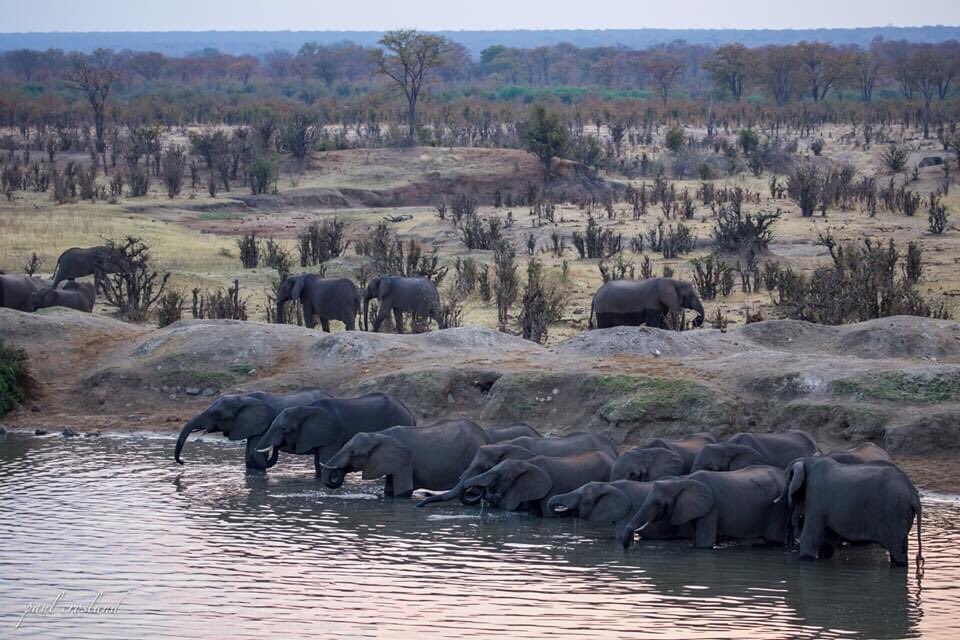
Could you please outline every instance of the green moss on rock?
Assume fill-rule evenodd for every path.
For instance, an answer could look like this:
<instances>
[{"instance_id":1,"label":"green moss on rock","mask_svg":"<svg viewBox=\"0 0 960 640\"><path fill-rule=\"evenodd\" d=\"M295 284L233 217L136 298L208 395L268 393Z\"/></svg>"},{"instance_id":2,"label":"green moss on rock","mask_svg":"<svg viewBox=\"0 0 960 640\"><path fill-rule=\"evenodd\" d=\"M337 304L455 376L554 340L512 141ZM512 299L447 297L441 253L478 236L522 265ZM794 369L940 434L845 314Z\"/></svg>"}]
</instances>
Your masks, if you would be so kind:
<instances>
[{"instance_id":1,"label":"green moss on rock","mask_svg":"<svg viewBox=\"0 0 960 640\"><path fill-rule=\"evenodd\" d=\"M0 340L0 415L7 413L26 398L29 379L27 373L27 353L21 349L5 344Z\"/></svg>"},{"instance_id":2,"label":"green moss on rock","mask_svg":"<svg viewBox=\"0 0 960 640\"><path fill-rule=\"evenodd\" d=\"M960 399L960 370L928 374L917 374L898 372L883 373L854 378L843 379L833 382L831 387L834 394L851 396L857 399L871 399L900 402L929 403L947 402Z\"/></svg>"}]
</instances>

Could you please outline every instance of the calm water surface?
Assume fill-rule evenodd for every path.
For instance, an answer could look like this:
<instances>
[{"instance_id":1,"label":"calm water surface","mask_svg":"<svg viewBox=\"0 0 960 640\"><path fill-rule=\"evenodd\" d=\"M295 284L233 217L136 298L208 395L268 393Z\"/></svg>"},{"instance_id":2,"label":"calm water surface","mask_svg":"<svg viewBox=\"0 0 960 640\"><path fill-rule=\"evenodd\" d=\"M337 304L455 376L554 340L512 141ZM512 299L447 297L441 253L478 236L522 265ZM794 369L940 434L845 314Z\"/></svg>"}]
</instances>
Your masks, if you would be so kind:
<instances>
[{"instance_id":1,"label":"calm water surface","mask_svg":"<svg viewBox=\"0 0 960 640\"><path fill-rule=\"evenodd\" d=\"M173 439L159 436L81 438L37 437L13 433L0 446L0 638L268 638L312 637L707 638L960 638L960 507L952 500L925 500L924 543L927 570L919 587L913 569L890 569L884 552L868 546L842 550L830 561L808 563L781 549L737 546L711 551L692 550L687 542L643 543L627 551L618 548L608 530L565 519L550 520L456 506L416 509L410 500L386 501L378 497L379 483L349 482L339 491L323 491L312 478L311 460L288 457L268 476L244 473L241 449L219 440L189 445L184 468L172 462ZM101 592L100 607L119 605L114 612L71 613L66 607L90 603Z\"/></svg>"}]
</instances>

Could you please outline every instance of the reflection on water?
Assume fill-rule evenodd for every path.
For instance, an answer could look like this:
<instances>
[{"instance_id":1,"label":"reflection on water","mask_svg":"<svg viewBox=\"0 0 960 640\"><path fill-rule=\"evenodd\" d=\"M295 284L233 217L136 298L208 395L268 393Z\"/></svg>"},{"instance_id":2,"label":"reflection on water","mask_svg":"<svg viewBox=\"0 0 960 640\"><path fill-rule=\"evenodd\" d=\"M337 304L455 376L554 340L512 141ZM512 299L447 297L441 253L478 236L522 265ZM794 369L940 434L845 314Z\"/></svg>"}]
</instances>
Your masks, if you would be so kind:
<instances>
[{"instance_id":1,"label":"reflection on water","mask_svg":"<svg viewBox=\"0 0 960 640\"><path fill-rule=\"evenodd\" d=\"M714 551L692 550L686 542L647 542L624 552L606 531L565 519L542 520L525 515L447 506L416 509L412 500L385 501L374 496L380 483L348 482L340 492L320 489L307 458L287 458L269 475L244 474L240 449L221 442L197 444L186 467L171 462L172 438L44 438L11 433L0 449L0 637L54 638L275 637L506 637L807 638L960 638L960 507L948 502L926 503L924 523L926 574L919 590L912 569L890 569L883 551L870 546L840 550L832 560L808 564L780 548L730 547ZM63 610L23 614L29 606L53 602L62 591L61 603L87 603L101 591L100 607L123 601L116 612L66 614Z\"/></svg>"}]
</instances>

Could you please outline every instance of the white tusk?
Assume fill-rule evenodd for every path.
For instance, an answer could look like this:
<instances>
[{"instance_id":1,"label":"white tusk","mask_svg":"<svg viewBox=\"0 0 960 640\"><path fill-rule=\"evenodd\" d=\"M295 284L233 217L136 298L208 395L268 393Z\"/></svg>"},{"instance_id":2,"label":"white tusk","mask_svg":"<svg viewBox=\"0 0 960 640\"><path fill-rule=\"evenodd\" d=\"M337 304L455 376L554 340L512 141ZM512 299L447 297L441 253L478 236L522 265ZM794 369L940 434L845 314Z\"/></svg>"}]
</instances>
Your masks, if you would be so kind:
<instances>
[{"instance_id":1,"label":"white tusk","mask_svg":"<svg viewBox=\"0 0 960 640\"><path fill-rule=\"evenodd\" d=\"M635 530L637 531L641 531L647 527L648 525L649 527L650 521L646 522L637 529Z\"/></svg>"},{"instance_id":2,"label":"white tusk","mask_svg":"<svg viewBox=\"0 0 960 640\"><path fill-rule=\"evenodd\" d=\"M557 505L553 507L553 511L559 513L568 511L568 507L567 507L563 505Z\"/></svg>"},{"instance_id":3,"label":"white tusk","mask_svg":"<svg viewBox=\"0 0 960 640\"><path fill-rule=\"evenodd\" d=\"M773 502L775 504L780 502L782 496L778 496Z\"/></svg>"},{"instance_id":4,"label":"white tusk","mask_svg":"<svg viewBox=\"0 0 960 640\"><path fill-rule=\"evenodd\" d=\"M257 449L257 452L263 453L267 453L271 452L272 448L273 447L265 447L267 448Z\"/></svg>"}]
</instances>

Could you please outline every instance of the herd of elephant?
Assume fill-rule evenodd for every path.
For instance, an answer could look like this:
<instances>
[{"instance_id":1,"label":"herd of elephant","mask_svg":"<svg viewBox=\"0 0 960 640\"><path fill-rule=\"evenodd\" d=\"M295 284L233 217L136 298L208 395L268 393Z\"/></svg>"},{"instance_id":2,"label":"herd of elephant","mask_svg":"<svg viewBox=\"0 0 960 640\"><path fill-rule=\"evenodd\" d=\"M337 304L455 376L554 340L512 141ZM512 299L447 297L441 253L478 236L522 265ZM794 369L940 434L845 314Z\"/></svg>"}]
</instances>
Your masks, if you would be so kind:
<instances>
[{"instance_id":1,"label":"herd of elephant","mask_svg":"<svg viewBox=\"0 0 960 640\"><path fill-rule=\"evenodd\" d=\"M218 432L235 441L246 440L246 466L264 471L277 463L279 452L313 456L316 475L325 486L339 489L348 473L360 472L365 480L384 478L384 497L406 497L421 489L430 493L417 507L455 499L468 506L482 503L501 510L528 511L543 517L570 516L613 527L614 538L626 548L636 539L692 539L697 548L711 548L723 541L745 540L798 547L801 559L830 558L841 543L875 543L884 548L895 566L908 563L908 536L916 516L918 544L917 565L921 567L921 505L916 487L880 446L869 443L822 454L813 438L801 431L738 434L720 443L710 433L698 433L675 440L654 439L621 454L608 436L586 432L546 438L526 423L487 429L467 419L448 419L419 427L413 413L395 398L378 392L353 398L336 398L318 389L304 389L288 394L257 392L221 396L182 428L173 455L178 464L187 438L197 431Z\"/></svg>"},{"instance_id":2,"label":"herd of elephant","mask_svg":"<svg viewBox=\"0 0 960 640\"><path fill-rule=\"evenodd\" d=\"M305 326L312 329L319 320L323 332L330 332L330 320L342 322L347 330L355 330L362 300L364 330L369 330L369 302L375 299L379 302L373 323L373 331L377 332L385 320L393 315L395 330L403 332L403 313L437 322L438 328L444 328L444 319L439 292L433 282L424 277L378 276L368 281L363 292L349 278L324 278L311 272L288 276L281 284L276 297L276 322L284 322L286 302L300 301ZM116 254L108 245L84 248L70 248L60 255L51 281L25 274L0 274L0 306L30 312L53 306L62 306L92 313L98 288L96 280L119 269ZM617 280L606 283L594 295L591 306L590 327L603 328L624 325L662 326L664 317L686 308L697 312L693 326L701 326L704 319L704 309L691 283L669 278L652 278L644 280ZM77 283L76 279L94 275L95 283Z\"/></svg>"}]
</instances>

